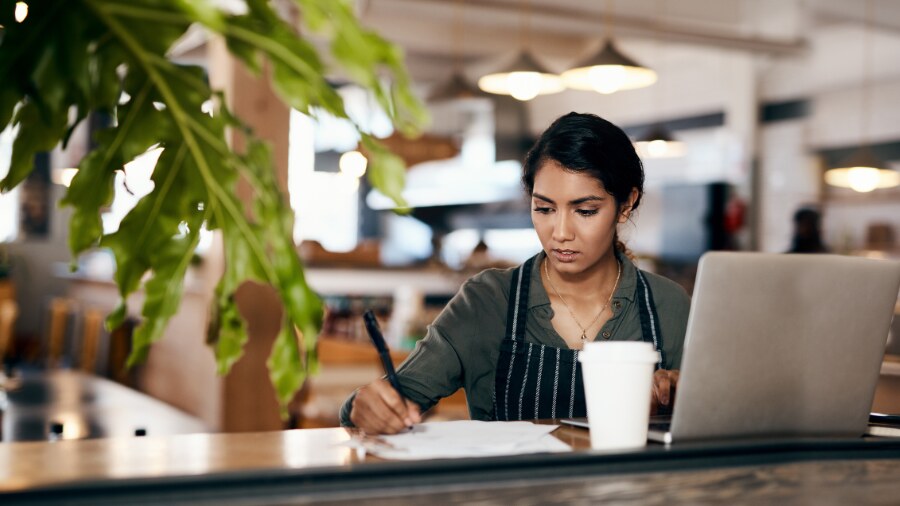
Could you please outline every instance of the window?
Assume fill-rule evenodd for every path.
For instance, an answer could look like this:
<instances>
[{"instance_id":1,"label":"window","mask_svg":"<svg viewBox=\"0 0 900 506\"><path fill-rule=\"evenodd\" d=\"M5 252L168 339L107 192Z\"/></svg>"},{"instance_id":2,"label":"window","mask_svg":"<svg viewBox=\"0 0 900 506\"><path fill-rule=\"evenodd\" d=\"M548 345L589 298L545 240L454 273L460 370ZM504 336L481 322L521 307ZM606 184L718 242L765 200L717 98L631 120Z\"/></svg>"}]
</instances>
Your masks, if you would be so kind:
<instances>
[{"instance_id":1,"label":"window","mask_svg":"<svg viewBox=\"0 0 900 506\"><path fill-rule=\"evenodd\" d=\"M350 122L318 110L313 118L296 111L291 111L289 143L288 184L291 205L295 213L294 240L298 243L304 240L315 240L329 251L348 251L354 249L358 242L359 220L359 190L361 173L348 174L338 168L339 157L358 148L359 136ZM386 137L392 133L391 123L366 91L353 87L344 87L339 91L343 98L348 115L364 130L378 137Z\"/></svg>"},{"instance_id":2,"label":"window","mask_svg":"<svg viewBox=\"0 0 900 506\"><path fill-rule=\"evenodd\" d=\"M19 213L18 198L18 188L0 195L0 243L5 242L10 242L16 238L18 230ZM10 169L12 146L15 133L14 129L7 129L0 133L0 179L4 178Z\"/></svg>"},{"instance_id":3,"label":"window","mask_svg":"<svg viewBox=\"0 0 900 506\"><path fill-rule=\"evenodd\" d=\"M110 234L118 230L119 225L127 213L136 206L141 199L152 191L155 185L151 178L154 169L163 149L157 148L146 152L124 166L124 171L116 171L114 186L114 197L109 211L102 214L103 229L105 234Z\"/></svg>"}]
</instances>

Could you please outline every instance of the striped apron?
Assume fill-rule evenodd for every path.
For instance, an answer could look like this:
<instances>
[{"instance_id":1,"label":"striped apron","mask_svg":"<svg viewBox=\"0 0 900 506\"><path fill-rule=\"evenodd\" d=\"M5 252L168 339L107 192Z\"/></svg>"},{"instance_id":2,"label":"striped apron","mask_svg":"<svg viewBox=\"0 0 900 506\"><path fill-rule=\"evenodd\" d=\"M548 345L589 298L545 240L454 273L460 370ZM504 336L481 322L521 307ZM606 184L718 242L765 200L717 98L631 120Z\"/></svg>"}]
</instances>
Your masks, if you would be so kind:
<instances>
[{"instance_id":1,"label":"striped apron","mask_svg":"<svg viewBox=\"0 0 900 506\"><path fill-rule=\"evenodd\" d=\"M537 257L536 255L514 270L510 287L506 334L501 345L495 377L494 404L494 420L505 420L547 419L569 417L586 417L586 410L581 367L578 361L578 350L565 349L525 342L525 323L528 305L528 296L532 266ZM661 356L656 368L661 368L665 362L663 354L659 321L651 291L642 272L637 269L637 299L643 340L652 343Z\"/></svg>"}]
</instances>

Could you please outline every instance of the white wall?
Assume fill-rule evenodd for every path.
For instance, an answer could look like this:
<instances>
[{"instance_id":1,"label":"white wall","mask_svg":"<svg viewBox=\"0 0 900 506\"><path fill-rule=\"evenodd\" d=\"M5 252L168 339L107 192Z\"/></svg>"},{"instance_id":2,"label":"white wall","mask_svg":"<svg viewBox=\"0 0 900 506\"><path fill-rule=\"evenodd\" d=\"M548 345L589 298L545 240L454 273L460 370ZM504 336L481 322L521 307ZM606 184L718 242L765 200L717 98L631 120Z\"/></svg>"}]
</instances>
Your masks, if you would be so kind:
<instances>
[{"instance_id":1,"label":"white wall","mask_svg":"<svg viewBox=\"0 0 900 506\"><path fill-rule=\"evenodd\" d=\"M870 143L896 140L900 139L900 77L893 80L880 82L873 86L867 94L870 102L868 113L864 116L862 109L864 91L859 88L842 89L818 93L813 98L812 116L809 120L811 128L809 142L812 148L842 147L856 145L860 143ZM896 63L900 67L900 59Z\"/></svg>"},{"instance_id":2,"label":"white wall","mask_svg":"<svg viewBox=\"0 0 900 506\"><path fill-rule=\"evenodd\" d=\"M819 204L823 210L823 226L827 241L836 250L861 249L868 223L891 222L900 236L900 194L882 191L866 195L850 195L842 191L825 191L817 150L853 146L861 143L900 141L900 33L876 29L871 32L872 61L867 79L863 55L865 33L861 24L811 24L816 30L807 34L808 50L788 56L753 56L726 50L705 50L700 58L697 49L673 43L655 49L659 82L650 88L607 95L585 92L569 92L537 98L529 105L530 129L536 135L558 116L572 110L596 113L622 126L725 111L727 123L723 128L675 132L679 138L688 143L689 155L684 159L672 161L645 160L647 175L647 196L630 243L636 250L650 254L659 252L660 207L654 195L670 183L724 180L747 188L749 175L744 156L755 148L760 180L758 248L764 251L784 251L790 244L793 214L802 204ZM749 134L727 118L747 109L745 100L754 93L759 104L798 99L808 99L811 108L808 117L759 125L754 136ZM869 101L867 114L861 109L865 95ZM759 87L746 86L754 74Z\"/></svg>"},{"instance_id":3,"label":"white wall","mask_svg":"<svg viewBox=\"0 0 900 506\"><path fill-rule=\"evenodd\" d=\"M70 208L59 208L58 203L67 188L58 185L50 184L50 215L49 232L46 238L22 238L7 245L13 264L12 279L16 287L18 301L20 305L20 313L16 323L16 333L24 335L44 336L48 315L49 301L52 297L65 295L68 282L57 276L53 269L54 264L69 262L72 257L67 243L69 220L72 213Z\"/></svg>"},{"instance_id":4,"label":"white wall","mask_svg":"<svg viewBox=\"0 0 900 506\"><path fill-rule=\"evenodd\" d=\"M759 163L762 187L760 250L771 252L782 252L787 250L791 242L793 230L793 214L800 206L819 203L821 194L821 171L816 158L808 153L808 122L801 120L795 120L775 123L764 127L761 132Z\"/></svg>"}]
</instances>

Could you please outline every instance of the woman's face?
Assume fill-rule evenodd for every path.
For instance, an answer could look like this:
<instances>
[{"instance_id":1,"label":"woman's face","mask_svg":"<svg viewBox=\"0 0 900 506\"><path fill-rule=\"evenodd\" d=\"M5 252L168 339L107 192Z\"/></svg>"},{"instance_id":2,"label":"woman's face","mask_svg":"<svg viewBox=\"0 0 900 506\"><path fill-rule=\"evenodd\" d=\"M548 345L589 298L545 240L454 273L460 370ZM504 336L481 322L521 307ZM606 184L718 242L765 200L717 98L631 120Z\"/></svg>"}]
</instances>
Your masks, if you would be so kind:
<instances>
[{"instance_id":1,"label":"woman's face","mask_svg":"<svg viewBox=\"0 0 900 506\"><path fill-rule=\"evenodd\" d=\"M538 169L535 178L531 202L533 223L544 250L556 270L561 273L575 274L589 271L598 266L601 259L611 252L617 224L627 220L630 206L637 194L633 192L629 202L619 208L613 196L608 193L600 181L584 173L567 172L557 161L549 160Z\"/></svg>"}]
</instances>

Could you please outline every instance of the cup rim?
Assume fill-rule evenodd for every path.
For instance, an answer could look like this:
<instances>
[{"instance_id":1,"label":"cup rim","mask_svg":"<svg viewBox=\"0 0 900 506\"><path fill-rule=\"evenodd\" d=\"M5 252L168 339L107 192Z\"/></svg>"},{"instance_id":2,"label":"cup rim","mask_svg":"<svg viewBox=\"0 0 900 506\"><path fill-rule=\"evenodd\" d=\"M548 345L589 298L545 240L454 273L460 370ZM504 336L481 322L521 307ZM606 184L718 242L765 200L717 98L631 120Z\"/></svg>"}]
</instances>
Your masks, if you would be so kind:
<instances>
[{"instance_id":1,"label":"cup rim","mask_svg":"<svg viewBox=\"0 0 900 506\"><path fill-rule=\"evenodd\" d=\"M579 352L578 359L581 363L586 361L595 362L626 362L655 363L659 361L659 352L655 350L652 344L642 341L603 341L585 343L584 349Z\"/></svg>"}]
</instances>

